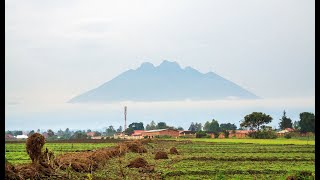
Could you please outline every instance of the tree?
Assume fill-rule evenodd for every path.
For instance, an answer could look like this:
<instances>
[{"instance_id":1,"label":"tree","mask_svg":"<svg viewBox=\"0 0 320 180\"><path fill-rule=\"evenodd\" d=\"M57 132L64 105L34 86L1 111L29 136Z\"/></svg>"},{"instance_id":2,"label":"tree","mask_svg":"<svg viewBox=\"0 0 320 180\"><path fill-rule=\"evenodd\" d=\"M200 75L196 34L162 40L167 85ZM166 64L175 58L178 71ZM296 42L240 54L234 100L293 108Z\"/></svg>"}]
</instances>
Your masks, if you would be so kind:
<instances>
[{"instance_id":1,"label":"tree","mask_svg":"<svg viewBox=\"0 0 320 180\"><path fill-rule=\"evenodd\" d=\"M48 136L49 137L53 137L55 135L53 131L50 129L49 128L47 132Z\"/></svg>"},{"instance_id":2,"label":"tree","mask_svg":"<svg viewBox=\"0 0 320 180\"><path fill-rule=\"evenodd\" d=\"M63 134L62 138L65 139L70 139L71 137L71 133L69 129L70 128L66 128L66 129Z\"/></svg>"},{"instance_id":3,"label":"tree","mask_svg":"<svg viewBox=\"0 0 320 180\"><path fill-rule=\"evenodd\" d=\"M293 124L294 129L300 130L300 128L299 121L295 121Z\"/></svg>"},{"instance_id":4,"label":"tree","mask_svg":"<svg viewBox=\"0 0 320 180\"><path fill-rule=\"evenodd\" d=\"M116 131L113 127L112 125L110 126L106 129L106 135L109 136L113 136L116 132Z\"/></svg>"},{"instance_id":5,"label":"tree","mask_svg":"<svg viewBox=\"0 0 320 180\"><path fill-rule=\"evenodd\" d=\"M234 124L229 123L223 124L224 123L220 124L220 129L221 131L228 130L236 130L237 128L238 127Z\"/></svg>"},{"instance_id":6,"label":"tree","mask_svg":"<svg viewBox=\"0 0 320 180\"><path fill-rule=\"evenodd\" d=\"M185 130L180 126L176 129L179 130Z\"/></svg>"},{"instance_id":7,"label":"tree","mask_svg":"<svg viewBox=\"0 0 320 180\"><path fill-rule=\"evenodd\" d=\"M244 119L240 125L242 127L249 127L255 129L256 127L259 132L260 128L261 125L270 123L272 121L272 117L261 112L254 112L250 114L245 116Z\"/></svg>"},{"instance_id":8,"label":"tree","mask_svg":"<svg viewBox=\"0 0 320 180\"><path fill-rule=\"evenodd\" d=\"M38 128L37 133L40 133L40 129L39 130Z\"/></svg>"},{"instance_id":9,"label":"tree","mask_svg":"<svg viewBox=\"0 0 320 180\"><path fill-rule=\"evenodd\" d=\"M92 132L91 129L88 129L87 132L88 133Z\"/></svg>"},{"instance_id":10,"label":"tree","mask_svg":"<svg viewBox=\"0 0 320 180\"><path fill-rule=\"evenodd\" d=\"M315 115L312 113L306 112L302 112L304 113L300 113L300 118L299 125L301 129L299 130L304 133L309 132L313 132L314 134L315 130Z\"/></svg>"},{"instance_id":11,"label":"tree","mask_svg":"<svg viewBox=\"0 0 320 180\"><path fill-rule=\"evenodd\" d=\"M153 120L152 120L150 124L150 130L152 130L157 129L156 124Z\"/></svg>"},{"instance_id":12,"label":"tree","mask_svg":"<svg viewBox=\"0 0 320 180\"><path fill-rule=\"evenodd\" d=\"M34 130L31 130L28 135L29 137L35 133Z\"/></svg>"},{"instance_id":13,"label":"tree","mask_svg":"<svg viewBox=\"0 0 320 180\"><path fill-rule=\"evenodd\" d=\"M201 123L195 123L195 131L202 131L202 127Z\"/></svg>"},{"instance_id":14,"label":"tree","mask_svg":"<svg viewBox=\"0 0 320 180\"><path fill-rule=\"evenodd\" d=\"M23 132L19 130L18 131L14 131L12 132L14 136L21 135L23 134Z\"/></svg>"},{"instance_id":15,"label":"tree","mask_svg":"<svg viewBox=\"0 0 320 180\"><path fill-rule=\"evenodd\" d=\"M129 128L133 128L135 130L144 130L144 126L142 122L138 123L134 122L135 123L131 123L129 126Z\"/></svg>"},{"instance_id":16,"label":"tree","mask_svg":"<svg viewBox=\"0 0 320 180\"><path fill-rule=\"evenodd\" d=\"M151 130L151 128L149 124L146 125L146 130Z\"/></svg>"},{"instance_id":17,"label":"tree","mask_svg":"<svg viewBox=\"0 0 320 180\"><path fill-rule=\"evenodd\" d=\"M9 130L4 133L7 134L13 135L13 132L12 132Z\"/></svg>"},{"instance_id":18,"label":"tree","mask_svg":"<svg viewBox=\"0 0 320 180\"><path fill-rule=\"evenodd\" d=\"M76 131L71 137L71 139L86 139L87 138L87 134L85 132L78 130L80 131Z\"/></svg>"},{"instance_id":19,"label":"tree","mask_svg":"<svg viewBox=\"0 0 320 180\"><path fill-rule=\"evenodd\" d=\"M60 128L57 133L58 136L63 136L64 134L64 130L63 132Z\"/></svg>"},{"instance_id":20,"label":"tree","mask_svg":"<svg viewBox=\"0 0 320 180\"><path fill-rule=\"evenodd\" d=\"M168 127L165 122L159 122L157 125L157 129L166 129Z\"/></svg>"},{"instance_id":21,"label":"tree","mask_svg":"<svg viewBox=\"0 0 320 180\"><path fill-rule=\"evenodd\" d=\"M130 136L134 133L134 129L130 127L128 128L124 131L125 134Z\"/></svg>"},{"instance_id":22,"label":"tree","mask_svg":"<svg viewBox=\"0 0 320 180\"><path fill-rule=\"evenodd\" d=\"M205 131L212 132L216 134L220 131L220 129L218 121L214 119L213 118L211 122L207 121L205 124L204 129Z\"/></svg>"},{"instance_id":23,"label":"tree","mask_svg":"<svg viewBox=\"0 0 320 180\"><path fill-rule=\"evenodd\" d=\"M101 133L98 131L94 131L96 137L97 136L101 136Z\"/></svg>"},{"instance_id":24,"label":"tree","mask_svg":"<svg viewBox=\"0 0 320 180\"><path fill-rule=\"evenodd\" d=\"M189 128L187 129L190 131L195 131L196 128L194 123L192 122Z\"/></svg>"},{"instance_id":25,"label":"tree","mask_svg":"<svg viewBox=\"0 0 320 180\"><path fill-rule=\"evenodd\" d=\"M282 130L286 128L292 128L292 124L293 126L292 121L292 120L286 116L286 112L284 110L282 118L280 119L279 126L281 130L282 128Z\"/></svg>"},{"instance_id":26,"label":"tree","mask_svg":"<svg viewBox=\"0 0 320 180\"><path fill-rule=\"evenodd\" d=\"M118 127L117 132L122 132L122 126L119 126L119 129Z\"/></svg>"}]
</instances>

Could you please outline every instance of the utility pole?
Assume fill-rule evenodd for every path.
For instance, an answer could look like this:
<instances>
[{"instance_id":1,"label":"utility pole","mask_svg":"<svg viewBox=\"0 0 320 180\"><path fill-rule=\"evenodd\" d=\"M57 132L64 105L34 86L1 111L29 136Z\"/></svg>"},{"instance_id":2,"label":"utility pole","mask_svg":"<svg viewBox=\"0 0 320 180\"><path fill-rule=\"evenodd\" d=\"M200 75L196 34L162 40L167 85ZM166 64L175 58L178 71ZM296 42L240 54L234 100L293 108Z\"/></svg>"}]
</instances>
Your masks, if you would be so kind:
<instances>
[{"instance_id":1,"label":"utility pole","mask_svg":"<svg viewBox=\"0 0 320 180\"><path fill-rule=\"evenodd\" d=\"M127 110L127 106L125 106L124 109L124 118L125 122L124 127L124 132L126 129L126 120Z\"/></svg>"}]
</instances>

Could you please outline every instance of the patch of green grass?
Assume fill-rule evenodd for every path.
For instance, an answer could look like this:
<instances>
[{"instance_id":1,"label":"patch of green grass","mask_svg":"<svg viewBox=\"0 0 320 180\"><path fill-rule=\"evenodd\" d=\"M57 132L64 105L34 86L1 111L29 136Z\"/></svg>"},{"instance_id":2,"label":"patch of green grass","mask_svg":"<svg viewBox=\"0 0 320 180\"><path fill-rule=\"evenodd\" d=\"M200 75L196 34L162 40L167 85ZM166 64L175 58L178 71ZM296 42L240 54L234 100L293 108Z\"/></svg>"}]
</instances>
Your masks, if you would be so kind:
<instances>
[{"instance_id":1,"label":"patch of green grass","mask_svg":"<svg viewBox=\"0 0 320 180\"><path fill-rule=\"evenodd\" d=\"M115 143L46 143L43 149L48 148L48 150L53 151L55 155L68 152L74 152L91 150L106 147L110 147L115 145ZM6 144L5 145L5 156L9 162L13 164L17 164L30 163L31 161L26 151L26 147L24 143L8 143Z\"/></svg>"},{"instance_id":2,"label":"patch of green grass","mask_svg":"<svg viewBox=\"0 0 320 180\"><path fill-rule=\"evenodd\" d=\"M191 139L178 139L178 141L188 140L200 142L204 142L229 143L244 143L263 144L287 144L306 145L315 145L315 140L309 139L311 140L303 139L293 139L295 138L289 139L282 138L272 139L251 139L247 138L239 139L226 138L222 139L210 138L193 138Z\"/></svg>"}]
</instances>

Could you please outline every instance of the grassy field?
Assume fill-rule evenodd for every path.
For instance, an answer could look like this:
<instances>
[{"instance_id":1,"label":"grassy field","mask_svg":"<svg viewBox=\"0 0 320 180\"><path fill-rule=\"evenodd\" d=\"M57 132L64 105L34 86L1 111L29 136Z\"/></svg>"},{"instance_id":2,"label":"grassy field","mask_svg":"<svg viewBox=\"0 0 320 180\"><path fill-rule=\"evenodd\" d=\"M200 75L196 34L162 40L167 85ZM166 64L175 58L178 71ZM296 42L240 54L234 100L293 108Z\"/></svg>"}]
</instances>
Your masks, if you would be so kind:
<instances>
[{"instance_id":1,"label":"grassy field","mask_svg":"<svg viewBox=\"0 0 320 180\"><path fill-rule=\"evenodd\" d=\"M72 172L72 177L79 179L89 176L95 179L127 179L157 179L286 179L287 176L296 174L302 172L315 173L315 151L314 140L294 139L278 139L266 140L244 139L171 139L164 140L158 139L144 145L148 153L137 153L129 152L120 157L109 159L106 164L96 170L90 175L88 173ZM44 146L54 151L56 155L60 153L78 151L84 151L104 147L114 146L116 143L73 143L48 143ZM6 158L11 162L15 164L30 162L25 150L24 144L18 143L13 144L6 144ZM140 169L126 167L130 162L139 157L143 158L154 168L154 172L145 172ZM170 147L176 147L179 153L178 155L169 154L168 159L154 160L155 153L159 151L169 152Z\"/></svg>"},{"instance_id":2,"label":"grassy field","mask_svg":"<svg viewBox=\"0 0 320 180\"><path fill-rule=\"evenodd\" d=\"M51 142L44 144L44 149L48 147L48 150L53 151L55 155L58 155L62 153L71 152L77 152L91 150L100 148L105 147L110 147L115 145L115 143L49 143ZM27 163L31 162L31 161L26 151L26 148L25 143L6 143L5 146L5 156L10 163L15 164L20 164Z\"/></svg>"},{"instance_id":3,"label":"grassy field","mask_svg":"<svg viewBox=\"0 0 320 180\"><path fill-rule=\"evenodd\" d=\"M160 176L165 179L286 179L286 177L303 171L315 173L315 149L314 145L305 145L300 143L300 141L293 141L290 143L280 143L284 140L272 141L267 140L262 144L263 140L257 141L250 141L222 140L210 139L206 140L192 139L192 141L156 141L147 145L148 153L143 154L129 153L120 159L111 159L108 164L113 164L113 166L108 165L93 174L98 179L116 179L122 170L128 179L138 179L143 175L136 169L130 169L125 167L129 162L138 157L142 157L148 161L148 163L155 166L155 172L149 178L153 178ZM169 159L158 160L154 160L155 152L160 150L168 152L171 147L176 147L180 154L178 155L169 155Z\"/></svg>"},{"instance_id":4,"label":"grassy field","mask_svg":"<svg viewBox=\"0 0 320 180\"><path fill-rule=\"evenodd\" d=\"M227 139L222 139L204 138L199 138L189 139L193 141L206 142L214 142L239 143L244 143L263 144L285 144L304 145L315 145L315 142L314 137L308 140L307 138L293 139L278 138L276 139L231 139L233 138Z\"/></svg>"}]
</instances>

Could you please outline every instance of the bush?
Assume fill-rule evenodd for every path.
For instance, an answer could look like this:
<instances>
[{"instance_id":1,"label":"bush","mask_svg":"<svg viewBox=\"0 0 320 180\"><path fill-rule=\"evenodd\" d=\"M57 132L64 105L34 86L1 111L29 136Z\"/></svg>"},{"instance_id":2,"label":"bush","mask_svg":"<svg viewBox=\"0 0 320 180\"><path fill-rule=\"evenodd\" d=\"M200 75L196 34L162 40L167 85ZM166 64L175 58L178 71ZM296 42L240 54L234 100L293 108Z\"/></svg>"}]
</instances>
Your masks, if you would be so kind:
<instances>
[{"instance_id":1,"label":"bush","mask_svg":"<svg viewBox=\"0 0 320 180\"><path fill-rule=\"evenodd\" d=\"M191 137L185 136L179 136L179 138L189 139Z\"/></svg>"},{"instance_id":2,"label":"bush","mask_svg":"<svg viewBox=\"0 0 320 180\"><path fill-rule=\"evenodd\" d=\"M288 133L284 135L284 138L289 139L292 137L290 133Z\"/></svg>"},{"instance_id":3,"label":"bush","mask_svg":"<svg viewBox=\"0 0 320 180\"><path fill-rule=\"evenodd\" d=\"M253 132L249 132L248 136L255 139L276 139L277 137L276 133L273 131L257 131Z\"/></svg>"},{"instance_id":4,"label":"bush","mask_svg":"<svg viewBox=\"0 0 320 180\"><path fill-rule=\"evenodd\" d=\"M214 138L218 138L219 136L219 132L214 132Z\"/></svg>"},{"instance_id":5,"label":"bush","mask_svg":"<svg viewBox=\"0 0 320 180\"><path fill-rule=\"evenodd\" d=\"M207 137L207 133L203 131L198 131L196 134L196 138L202 138Z\"/></svg>"},{"instance_id":6,"label":"bush","mask_svg":"<svg viewBox=\"0 0 320 180\"><path fill-rule=\"evenodd\" d=\"M224 133L225 138L229 138L229 132L230 131L226 130L222 133Z\"/></svg>"},{"instance_id":7,"label":"bush","mask_svg":"<svg viewBox=\"0 0 320 180\"><path fill-rule=\"evenodd\" d=\"M155 138L161 138L159 139L163 138L164 139L169 138L173 138L171 136L167 135L156 135Z\"/></svg>"}]
</instances>

